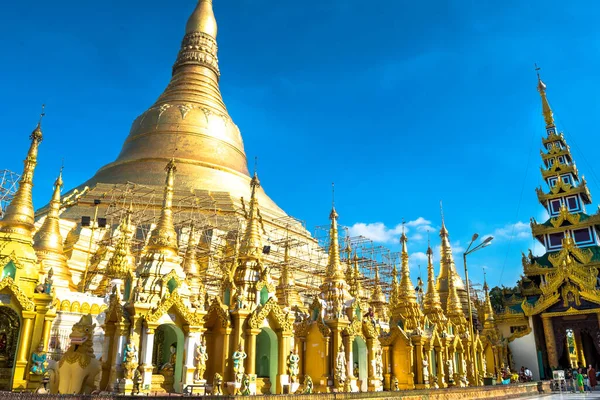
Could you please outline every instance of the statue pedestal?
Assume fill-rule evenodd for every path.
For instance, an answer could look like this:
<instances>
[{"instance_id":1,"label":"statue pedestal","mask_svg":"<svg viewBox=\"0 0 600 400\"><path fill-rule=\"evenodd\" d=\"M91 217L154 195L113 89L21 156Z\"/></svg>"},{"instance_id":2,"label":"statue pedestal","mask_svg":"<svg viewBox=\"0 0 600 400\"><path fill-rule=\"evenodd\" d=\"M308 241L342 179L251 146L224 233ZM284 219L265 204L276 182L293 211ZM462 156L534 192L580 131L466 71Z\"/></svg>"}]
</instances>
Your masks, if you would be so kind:
<instances>
[{"instance_id":1,"label":"statue pedestal","mask_svg":"<svg viewBox=\"0 0 600 400\"><path fill-rule=\"evenodd\" d=\"M129 379L121 379L119 382L118 387L119 393L125 394L129 395L133 393L134 385L134 384L133 380Z\"/></svg>"},{"instance_id":2,"label":"statue pedestal","mask_svg":"<svg viewBox=\"0 0 600 400\"><path fill-rule=\"evenodd\" d=\"M371 391L383 391L383 385L381 380L376 378L373 378L368 380L368 390ZM389 389L392 390L393 390L393 388ZM388 375L388 379L389 381L389 377Z\"/></svg>"},{"instance_id":3,"label":"statue pedestal","mask_svg":"<svg viewBox=\"0 0 600 400\"><path fill-rule=\"evenodd\" d=\"M255 374L248 374L249 380L249 386L250 394L252 395L256 395L257 393L257 375Z\"/></svg>"},{"instance_id":4,"label":"statue pedestal","mask_svg":"<svg viewBox=\"0 0 600 400\"><path fill-rule=\"evenodd\" d=\"M240 394L241 382L240 383L236 382L227 382L226 385L227 391L229 395L236 395Z\"/></svg>"},{"instance_id":5,"label":"statue pedestal","mask_svg":"<svg viewBox=\"0 0 600 400\"><path fill-rule=\"evenodd\" d=\"M351 378L350 379L350 388L351 392L359 392L358 379L355 377Z\"/></svg>"}]
</instances>

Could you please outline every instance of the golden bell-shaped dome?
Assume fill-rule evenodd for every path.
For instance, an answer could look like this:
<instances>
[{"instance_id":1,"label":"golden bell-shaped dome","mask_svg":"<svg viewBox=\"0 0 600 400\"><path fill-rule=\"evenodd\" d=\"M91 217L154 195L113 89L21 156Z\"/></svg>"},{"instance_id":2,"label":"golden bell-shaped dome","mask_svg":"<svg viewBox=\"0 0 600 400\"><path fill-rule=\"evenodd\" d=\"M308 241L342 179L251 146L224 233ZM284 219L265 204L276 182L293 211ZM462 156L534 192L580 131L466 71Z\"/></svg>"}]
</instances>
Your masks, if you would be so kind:
<instances>
[{"instance_id":1,"label":"golden bell-shaped dome","mask_svg":"<svg viewBox=\"0 0 600 400\"><path fill-rule=\"evenodd\" d=\"M165 164L174 157L178 167L178 177L175 189L201 189L229 192L233 198L247 197L250 179L244 147L240 131L229 115L219 89L220 74L218 65L216 36L217 26L212 6L212 0L200 0L189 19L179 53L173 68L171 81L155 103L135 120L119 155L115 161L101 168L92 179L84 184L90 187L97 183L120 183L131 182L147 185L157 185L163 182ZM267 209L277 214L284 214L261 190L256 194Z\"/></svg>"}]
</instances>

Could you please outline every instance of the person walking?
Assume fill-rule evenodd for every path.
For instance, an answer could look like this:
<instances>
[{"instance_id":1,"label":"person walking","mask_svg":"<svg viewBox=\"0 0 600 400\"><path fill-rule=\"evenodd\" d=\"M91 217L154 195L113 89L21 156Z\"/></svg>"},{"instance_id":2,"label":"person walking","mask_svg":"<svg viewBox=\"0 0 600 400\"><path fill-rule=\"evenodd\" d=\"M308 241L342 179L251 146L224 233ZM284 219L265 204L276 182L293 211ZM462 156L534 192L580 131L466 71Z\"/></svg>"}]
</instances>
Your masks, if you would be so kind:
<instances>
[{"instance_id":1,"label":"person walking","mask_svg":"<svg viewBox=\"0 0 600 400\"><path fill-rule=\"evenodd\" d=\"M577 389L578 389L580 393L584 393L584 382L583 375L581 372L581 368L579 368L577 372Z\"/></svg>"},{"instance_id":2,"label":"person walking","mask_svg":"<svg viewBox=\"0 0 600 400\"><path fill-rule=\"evenodd\" d=\"M595 390L595 388L597 385L596 371L592 366L590 363L588 370L588 375L590 391Z\"/></svg>"}]
</instances>

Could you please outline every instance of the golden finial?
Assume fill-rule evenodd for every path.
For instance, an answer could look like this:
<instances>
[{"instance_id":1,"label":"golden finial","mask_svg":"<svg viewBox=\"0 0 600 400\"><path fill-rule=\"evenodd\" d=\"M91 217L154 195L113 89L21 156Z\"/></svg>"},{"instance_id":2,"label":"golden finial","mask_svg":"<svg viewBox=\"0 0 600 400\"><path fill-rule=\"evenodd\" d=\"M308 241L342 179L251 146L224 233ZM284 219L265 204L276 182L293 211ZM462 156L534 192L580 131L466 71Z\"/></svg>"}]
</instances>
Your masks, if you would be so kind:
<instances>
[{"instance_id":1,"label":"golden finial","mask_svg":"<svg viewBox=\"0 0 600 400\"><path fill-rule=\"evenodd\" d=\"M32 197L33 177L37 161L38 147L43 138L41 127L42 120L45 115L44 110L45 106L42 104L42 110L38 124L30 136L31 143L24 164L24 169L19 182L19 186L11 202L6 209L4 217L0 222L0 232L15 233L31 236L34 229L34 213Z\"/></svg>"},{"instance_id":2,"label":"golden finial","mask_svg":"<svg viewBox=\"0 0 600 400\"><path fill-rule=\"evenodd\" d=\"M445 222L443 206L442 200L440 200L440 204L441 222L442 222L440 232L440 236L447 235L448 233L447 228L446 230Z\"/></svg>"},{"instance_id":3,"label":"golden finial","mask_svg":"<svg viewBox=\"0 0 600 400\"><path fill-rule=\"evenodd\" d=\"M409 258L408 250L407 245L408 240L405 231L405 222L403 218L402 225L402 235L400 241L402 245L401 258L401 271L400 290L400 294L405 301L407 300L409 301L416 300L416 293L410 277Z\"/></svg>"},{"instance_id":4,"label":"golden finial","mask_svg":"<svg viewBox=\"0 0 600 400\"><path fill-rule=\"evenodd\" d=\"M217 36L217 25L212 6L213 0L199 0L197 5L194 11L188 20L186 27L186 34L197 33L203 33L212 36L215 40Z\"/></svg>"},{"instance_id":5,"label":"golden finial","mask_svg":"<svg viewBox=\"0 0 600 400\"><path fill-rule=\"evenodd\" d=\"M119 234L114 251L108 262L104 273L105 279L100 286L103 286L107 284L109 279L126 279L134 268L133 258L130 246L132 232L131 219L132 212L130 207L122 216L122 218L118 228Z\"/></svg>"},{"instance_id":6,"label":"golden finial","mask_svg":"<svg viewBox=\"0 0 600 400\"><path fill-rule=\"evenodd\" d=\"M546 128L551 128L555 127L554 119L553 117L553 113L548 102L546 92L546 86L542 80L539 73L540 68L535 63L535 68L538 80L538 90L540 94L542 101L542 108L544 119L546 123Z\"/></svg>"}]
</instances>

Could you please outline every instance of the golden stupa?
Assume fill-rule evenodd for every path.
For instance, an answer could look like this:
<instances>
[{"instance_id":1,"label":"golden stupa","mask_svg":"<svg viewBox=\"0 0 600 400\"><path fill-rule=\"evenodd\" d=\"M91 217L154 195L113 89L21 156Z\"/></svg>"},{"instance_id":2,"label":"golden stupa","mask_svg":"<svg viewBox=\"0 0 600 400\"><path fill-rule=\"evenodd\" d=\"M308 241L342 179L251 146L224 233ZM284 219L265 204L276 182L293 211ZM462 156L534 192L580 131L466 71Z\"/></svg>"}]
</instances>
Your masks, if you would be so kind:
<instances>
[{"instance_id":1,"label":"golden stupa","mask_svg":"<svg viewBox=\"0 0 600 400\"><path fill-rule=\"evenodd\" d=\"M201 0L188 21L181 47L173 68L171 82L151 107L136 118L116 160L99 169L95 175L81 186L92 188L99 184L111 184L131 182L142 185L162 185L164 178L164 166L173 156L179 170L174 190L207 190L211 192L228 192L235 201L249 196L250 179L244 146L240 131L228 113L219 89L220 75L217 54L217 25L213 11L212 0ZM259 188L257 195L266 212L275 218L287 215Z\"/></svg>"}]
</instances>

